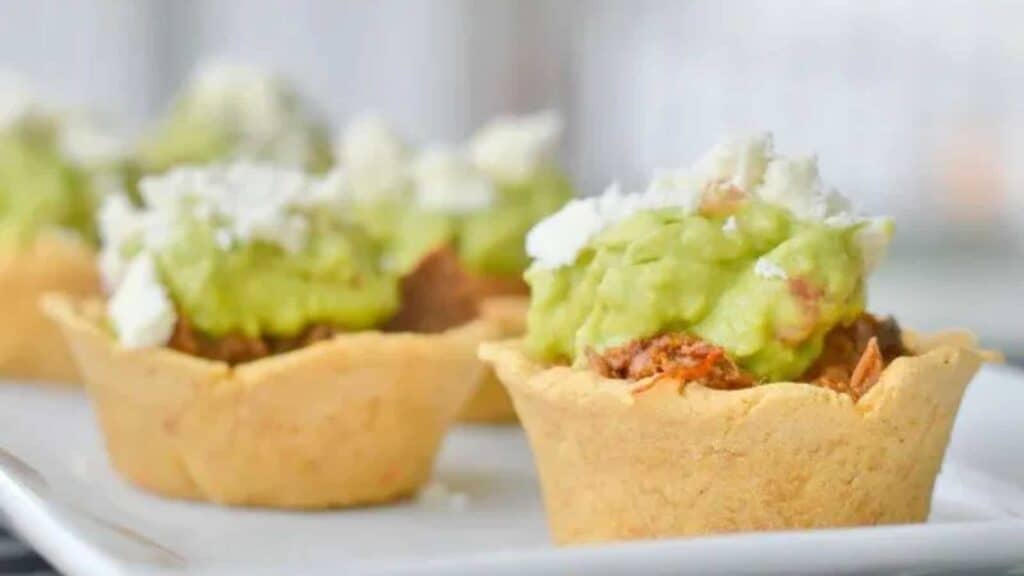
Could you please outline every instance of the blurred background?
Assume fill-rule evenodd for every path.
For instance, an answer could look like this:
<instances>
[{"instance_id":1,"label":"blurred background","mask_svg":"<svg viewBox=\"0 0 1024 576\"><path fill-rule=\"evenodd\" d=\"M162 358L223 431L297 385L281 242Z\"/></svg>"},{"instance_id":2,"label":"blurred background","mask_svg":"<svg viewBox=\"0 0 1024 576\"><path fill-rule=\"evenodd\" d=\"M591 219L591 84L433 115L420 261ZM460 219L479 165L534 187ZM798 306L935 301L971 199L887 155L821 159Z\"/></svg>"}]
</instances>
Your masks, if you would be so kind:
<instances>
[{"instance_id":1,"label":"blurred background","mask_svg":"<svg viewBox=\"0 0 1024 576\"><path fill-rule=\"evenodd\" d=\"M416 141L458 140L494 114L558 108L568 121L564 160L585 193L596 193L612 180L638 186L653 169L684 165L726 134L753 129L773 130L778 150L796 154L818 153L824 177L869 212L893 214L899 225L892 255L872 286L872 307L922 329L967 325L1017 360L1024 360L1024 148L1024 2L1002 1L707 1L647 0L551 2L527 1L436 0L431 2L298 0L287 1L36 0L0 3L0 66L23 76L59 102L88 107L121 124L128 134L137 133L163 111L195 65L211 57L264 66L294 82L336 128L361 110L378 110Z\"/></svg>"}]
</instances>

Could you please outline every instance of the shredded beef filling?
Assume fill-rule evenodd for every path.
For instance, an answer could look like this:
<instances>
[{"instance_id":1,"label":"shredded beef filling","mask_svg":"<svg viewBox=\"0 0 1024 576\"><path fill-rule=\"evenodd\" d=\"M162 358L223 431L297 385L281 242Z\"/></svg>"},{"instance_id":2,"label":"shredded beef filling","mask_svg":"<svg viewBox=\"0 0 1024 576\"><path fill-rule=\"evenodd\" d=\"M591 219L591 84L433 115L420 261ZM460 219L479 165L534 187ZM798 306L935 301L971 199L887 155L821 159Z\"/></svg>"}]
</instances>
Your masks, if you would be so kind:
<instances>
[{"instance_id":1,"label":"shredded beef filling","mask_svg":"<svg viewBox=\"0 0 1024 576\"><path fill-rule=\"evenodd\" d=\"M398 312L385 326L386 331L406 331L428 333L436 333L466 322L477 315L477 302L467 275L454 252L449 249L440 249L432 252L420 261L416 268L402 279L400 287L401 306Z\"/></svg>"},{"instance_id":2,"label":"shredded beef filling","mask_svg":"<svg viewBox=\"0 0 1024 576\"><path fill-rule=\"evenodd\" d=\"M590 368L608 378L640 380L652 377L651 385L662 377L674 379L682 384L697 382L715 389L739 389L757 385L758 379L738 367L722 348L686 334L664 334L637 340L621 346L609 348L601 353L587 352ZM899 326L891 319L880 319L868 314L864 314L850 325L837 327L827 334L821 356L800 380L848 394L856 400L865 394L877 381L884 367L894 359L907 353L902 344ZM648 386L633 390L639 392L646 390Z\"/></svg>"},{"instance_id":3,"label":"shredded beef filling","mask_svg":"<svg viewBox=\"0 0 1024 576\"><path fill-rule=\"evenodd\" d=\"M877 381L882 371L892 360L907 353L902 343L900 327L893 318L880 319L870 314L863 314L852 324L835 328L826 335L822 354L801 379L836 391L848 393L856 399L866 393Z\"/></svg>"},{"instance_id":4,"label":"shredded beef filling","mask_svg":"<svg viewBox=\"0 0 1024 576\"><path fill-rule=\"evenodd\" d=\"M489 296L528 294L528 288L522 278L499 278L478 276L466 270L453 249L446 247L435 250L427 255L412 272L401 280L401 307L398 312L385 326L384 330L426 333L438 333L467 322L477 317L479 304Z\"/></svg>"},{"instance_id":5,"label":"shredded beef filling","mask_svg":"<svg viewBox=\"0 0 1024 576\"><path fill-rule=\"evenodd\" d=\"M724 350L705 341L683 334L664 334L658 336L634 341L622 346L608 349L600 354L589 352L588 357L591 368L606 377L635 380L656 376L662 376L684 382L700 382L712 388L735 389L752 386L757 382L752 376L742 371L726 354Z\"/></svg>"}]
</instances>

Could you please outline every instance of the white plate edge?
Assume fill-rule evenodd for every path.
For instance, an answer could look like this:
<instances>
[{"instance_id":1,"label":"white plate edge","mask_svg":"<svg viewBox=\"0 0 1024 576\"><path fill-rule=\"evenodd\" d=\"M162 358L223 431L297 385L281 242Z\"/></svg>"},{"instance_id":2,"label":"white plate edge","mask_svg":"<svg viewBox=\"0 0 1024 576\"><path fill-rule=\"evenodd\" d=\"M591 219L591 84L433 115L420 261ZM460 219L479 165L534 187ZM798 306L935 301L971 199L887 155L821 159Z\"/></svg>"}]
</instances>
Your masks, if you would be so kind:
<instances>
[{"instance_id":1,"label":"white plate edge","mask_svg":"<svg viewBox=\"0 0 1024 576\"><path fill-rule=\"evenodd\" d=\"M89 576L127 576L118 562L101 548L74 534L58 512L51 509L52 504L29 487L11 476L5 467L0 466L0 504L13 528L42 556L63 574Z\"/></svg>"}]
</instances>

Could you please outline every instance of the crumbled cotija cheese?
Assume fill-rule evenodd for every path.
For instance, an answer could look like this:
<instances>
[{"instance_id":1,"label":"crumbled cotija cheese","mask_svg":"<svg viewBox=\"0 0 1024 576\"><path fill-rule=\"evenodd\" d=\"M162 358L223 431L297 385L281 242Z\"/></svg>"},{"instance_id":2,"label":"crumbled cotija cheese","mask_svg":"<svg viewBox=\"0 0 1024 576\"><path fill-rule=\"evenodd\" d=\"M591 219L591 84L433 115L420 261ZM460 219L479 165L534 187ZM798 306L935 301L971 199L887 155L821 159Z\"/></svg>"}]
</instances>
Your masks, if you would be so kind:
<instances>
[{"instance_id":1,"label":"crumbled cotija cheese","mask_svg":"<svg viewBox=\"0 0 1024 576\"><path fill-rule=\"evenodd\" d=\"M493 205L496 198L496 192L491 182L482 172L472 165L466 157L457 150L443 147L433 147L425 149L417 158L413 167L413 177L416 203L421 207L428 210L453 214L463 214L483 210Z\"/></svg>"},{"instance_id":2,"label":"crumbled cotija cheese","mask_svg":"<svg viewBox=\"0 0 1024 576\"><path fill-rule=\"evenodd\" d=\"M367 114L356 118L349 123L339 139L335 152L336 157L352 182L352 191L360 200L395 199L401 197L408 187L410 164L409 153L405 144L385 121L379 115Z\"/></svg>"},{"instance_id":3,"label":"crumbled cotija cheese","mask_svg":"<svg viewBox=\"0 0 1024 576\"><path fill-rule=\"evenodd\" d=\"M552 162L560 141L563 128L563 122L557 113L549 111L528 116L516 117L499 117L484 127L470 142L470 156L475 164L493 177L505 181L520 181L528 177L546 163Z\"/></svg>"},{"instance_id":4,"label":"crumbled cotija cheese","mask_svg":"<svg viewBox=\"0 0 1024 576\"><path fill-rule=\"evenodd\" d=\"M891 236L892 226L888 220L869 220L855 215L845 197L821 183L815 158L788 158L775 155L770 134L758 134L747 138L724 142L716 146L690 168L657 175L643 193L622 194L617 186L610 187L603 195L573 201L534 227L527 236L527 251L538 267L551 268L571 265L590 240L606 228L642 210L677 208L688 214L696 212L706 194L723 186L731 187L748 196L788 210L798 219L823 222L827 225L841 227L861 225L856 237L864 255L865 267L869 269L880 260ZM735 230L735 219L730 219L722 226L725 231ZM775 273L765 268L761 272Z\"/></svg>"}]
</instances>

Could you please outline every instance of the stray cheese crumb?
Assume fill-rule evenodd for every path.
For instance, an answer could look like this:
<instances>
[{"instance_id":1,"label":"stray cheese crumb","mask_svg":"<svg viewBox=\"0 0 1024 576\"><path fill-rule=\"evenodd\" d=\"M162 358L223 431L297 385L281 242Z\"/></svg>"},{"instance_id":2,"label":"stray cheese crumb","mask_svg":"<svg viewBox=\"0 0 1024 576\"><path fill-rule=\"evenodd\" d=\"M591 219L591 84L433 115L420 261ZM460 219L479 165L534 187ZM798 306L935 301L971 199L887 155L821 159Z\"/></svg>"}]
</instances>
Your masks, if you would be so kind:
<instances>
[{"instance_id":1,"label":"stray cheese crumb","mask_svg":"<svg viewBox=\"0 0 1024 576\"><path fill-rule=\"evenodd\" d=\"M461 492L453 491L441 482L435 480L431 482L418 493L416 501L419 506L430 509L441 510L447 509L457 512L464 511L468 506L469 502L469 498L467 494Z\"/></svg>"},{"instance_id":2,"label":"stray cheese crumb","mask_svg":"<svg viewBox=\"0 0 1024 576\"><path fill-rule=\"evenodd\" d=\"M786 271L779 265L764 257L761 257L755 262L754 273L758 276L765 279L773 279L784 280L788 278Z\"/></svg>"}]
</instances>

